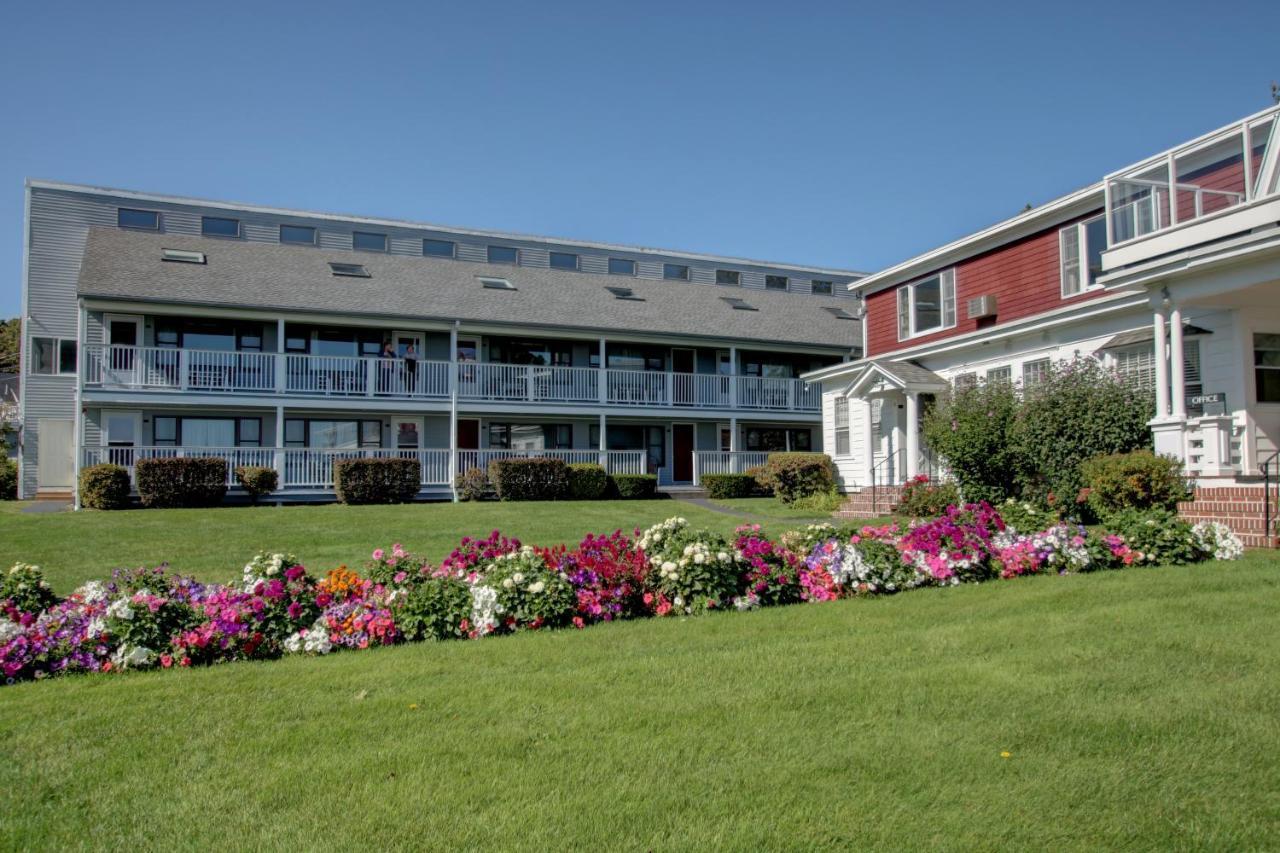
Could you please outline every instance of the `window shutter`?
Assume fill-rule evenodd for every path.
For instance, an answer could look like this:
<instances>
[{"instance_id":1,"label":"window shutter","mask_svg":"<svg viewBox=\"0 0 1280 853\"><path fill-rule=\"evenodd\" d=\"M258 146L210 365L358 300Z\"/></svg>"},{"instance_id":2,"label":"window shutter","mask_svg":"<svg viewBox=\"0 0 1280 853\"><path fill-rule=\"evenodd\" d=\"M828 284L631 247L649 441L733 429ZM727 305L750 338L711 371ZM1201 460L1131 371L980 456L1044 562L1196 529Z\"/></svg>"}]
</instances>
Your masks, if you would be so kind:
<instances>
[{"instance_id":1,"label":"window shutter","mask_svg":"<svg viewBox=\"0 0 1280 853\"><path fill-rule=\"evenodd\" d=\"M898 327L898 336L900 340L910 337L911 332L910 317L910 297L909 288L904 286L899 288L897 292Z\"/></svg>"},{"instance_id":2,"label":"window shutter","mask_svg":"<svg viewBox=\"0 0 1280 853\"><path fill-rule=\"evenodd\" d=\"M954 270L947 270L941 277L942 309L942 324L944 328L954 326L956 321L955 286Z\"/></svg>"}]
</instances>

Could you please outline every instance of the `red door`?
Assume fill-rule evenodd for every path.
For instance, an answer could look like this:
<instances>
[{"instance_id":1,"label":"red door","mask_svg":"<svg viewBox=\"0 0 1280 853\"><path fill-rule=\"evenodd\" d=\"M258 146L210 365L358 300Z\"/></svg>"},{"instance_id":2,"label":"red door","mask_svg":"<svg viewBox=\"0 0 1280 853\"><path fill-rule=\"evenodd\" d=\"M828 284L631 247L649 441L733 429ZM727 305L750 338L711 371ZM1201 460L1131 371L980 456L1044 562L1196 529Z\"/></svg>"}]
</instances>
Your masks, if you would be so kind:
<instances>
[{"instance_id":1,"label":"red door","mask_svg":"<svg viewBox=\"0 0 1280 853\"><path fill-rule=\"evenodd\" d=\"M692 455L694 447L694 426L690 424L673 424L672 430L673 440L673 481L678 482L692 482Z\"/></svg>"},{"instance_id":2,"label":"red door","mask_svg":"<svg viewBox=\"0 0 1280 853\"><path fill-rule=\"evenodd\" d=\"M465 420L459 419L457 423L457 430L458 448L462 450L474 450L479 448L479 420Z\"/></svg>"}]
</instances>

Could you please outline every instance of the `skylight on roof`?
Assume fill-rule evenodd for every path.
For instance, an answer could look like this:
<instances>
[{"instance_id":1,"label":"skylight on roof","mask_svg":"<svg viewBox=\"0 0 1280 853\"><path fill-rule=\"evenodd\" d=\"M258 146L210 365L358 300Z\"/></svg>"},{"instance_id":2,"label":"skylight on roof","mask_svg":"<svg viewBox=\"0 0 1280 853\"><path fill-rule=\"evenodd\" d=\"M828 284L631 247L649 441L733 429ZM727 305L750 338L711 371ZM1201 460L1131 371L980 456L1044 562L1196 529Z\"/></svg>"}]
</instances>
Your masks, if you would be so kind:
<instances>
[{"instance_id":1,"label":"skylight on roof","mask_svg":"<svg viewBox=\"0 0 1280 853\"><path fill-rule=\"evenodd\" d=\"M645 301L643 297L635 295L633 289L628 287L606 286L606 290L612 294L617 299L628 301Z\"/></svg>"},{"instance_id":2,"label":"skylight on roof","mask_svg":"<svg viewBox=\"0 0 1280 853\"><path fill-rule=\"evenodd\" d=\"M169 249L162 249L162 261L197 264L206 264L207 260L205 253L196 251Z\"/></svg>"},{"instance_id":3,"label":"skylight on roof","mask_svg":"<svg viewBox=\"0 0 1280 853\"><path fill-rule=\"evenodd\" d=\"M371 276L364 265L352 263L334 262L328 262L333 275L338 276L353 277L370 278Z\"/></svg>"},{"instance_id":4,"label":"skylight on roof","mask_svg":"<svg viewBox=\"0 0 1280 853\"><path fill-rule=\"evenodd\" d=\"M734 310L751 311L759 310L752 306L743 299L736 297L719 297L724 301L730 305Z\"/></svg>"},{"instance_id":5,"label":"skylight on roof","mask_svg":"<svg viewBox=\"0 0 1280 853\"><path fill-rule=\"evenodd\" d=\"M855 320L858 318L841 307L825 306L822 309L838 319L845 320Z\"/></svg>"},{"instance_id":6,"label":"skylight on roof","mask_svg":"<svg viewBox=\"0 0 1280 853\"><path fill-rule=\"evenodd\" d=\"M513 291L517 289L511 282L506 279L499 278L479 277L479 280L484 288L500 290L508 290Z\"/></svg>"}]
</instances>

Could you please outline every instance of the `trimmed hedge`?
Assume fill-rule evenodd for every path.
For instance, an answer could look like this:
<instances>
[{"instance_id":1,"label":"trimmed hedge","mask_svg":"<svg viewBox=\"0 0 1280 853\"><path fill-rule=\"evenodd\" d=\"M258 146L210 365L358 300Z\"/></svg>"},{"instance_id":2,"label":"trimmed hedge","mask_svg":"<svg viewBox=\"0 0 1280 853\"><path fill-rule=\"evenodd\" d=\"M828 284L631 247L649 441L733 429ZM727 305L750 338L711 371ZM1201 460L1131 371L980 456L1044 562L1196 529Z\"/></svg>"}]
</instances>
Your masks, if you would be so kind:
<instances>
[{"instance_id":1,"label":"trimmed hedge","mask_svg":"<svg viewBox=\"0 0 1280 853\"><path fill-rule=\"evenodd\" d=\"M754 484L755 493L760 496L773 496L772 488L767 485L764 481L764 465L749 467L742 472L746 475L752 477Z\"/></svg>"},{"instance_id":2,"label":"trimmed hedge","mask_svg":"<svg viewBox=\"0 0 1280 853\"><path fill-rule=\"evenodd\" d=\"M567 467L561 459L537 457L524 458L494 459L489 464L489 477L500 501L560 500L567 496L569 487L569 477Z\"/></svg>"},{"instance_id":3,"label":"trimmed hedge","mask_svg":"<svg viewBox=\"0 0 1280 853\"><path fill-rule=\"evenodd\" d=\"M831 492L836 488L835 471L831 458L824 453L800 452L780 452L770 454L765 464L761 480L783 503L791 503L798 499L812 495Z\"/></svg>"},{"instance_id":4,"label":"trimmed hedge","mask_svg":"<svg viewBox=\"0 0 1280 853\"><path fill-rule=\"evenodd\" d=\"M571 499L578 500L598 500L604 497L608 488L608 475L604 467L595 463L573 463L568 466L568 494Z\"/></svg>"},{"instance_id":5,"label":"trimmed hedge","mask_svg":"<svg viewBox=\"0 0 1280 853\"><path fill-rule=\"evenodd\" d=\"M706 474L701 477L701 483L706 489L709 497L715 499L730 499L751 497L757 489L755 477L745 474L721 473L723 474Z\"/></svg>"},{"instance_id":6,"label":"trimmed hedge","mask_svg":"<svg viewBox=\"0 0 1280 853\"><path fill-rule=\"evenodd\" d=\"M15 461L6 457L0 457L0 500L17 500L17 477L18 467ZM3 443L0 443L0 451L3 451Z\"/></svg>"},{"instance_id":7,"label":"trimmed hedge","mask_svg":"<svg viewBox=\"0 0 1280 853\"><path fill-rule=\"evenodd\" d=\"M418 460L410 458L362 458L337 460L333 465L335 489L338 500L347 504L386 504L411 502L419 493L421 472Z\"/></svg>"},{"instance_id":8,"label":"trimmed hedge","mask_svg":"<svg viewBox=\"0 0 1280 853\"><path fill-rule=\"evenodd\" d=\"M1081 475L1088 489L1088 503L1100 517L1128 509L1146 510L1153 509L1174 510L1180 501L1188 500L1191 494L1181 470L1181 463L1173 457L1159 456L1148 450L1138 450L1133 452L1094 457L1081 465Z\"/></svg>"},{"instance_id":9,"label":"trimmed hedge","mask_svg":"<svg viewBox=\"0 0 1280 853\"><path fill-rule=\"evenodd\" d=\"M81 505L86 508L109 510L126 509L130 502L131 483L127 469L118 465L105 463L84 467L79 474L79 495Z\"/></svg>"},{"instance_id":10,"label":"trimmed hedge","mask_svg":"<svg viewBox=\"0 0 1280 853\"><path fill-rule=\"evenodd\" d=\"M234 471L234 475L238 483L250 497L253 503L257 503L260 497L273 493L278 487L278 472L273 468L258 466L237 466Z\"/></svg>"},{"instance_id":11,"label":"trimmed hedge","mask_svg":"<svg viewBox=\"0 0 1280 853\"><path fill-rule=\"evenodd\" d=\"M620 499L650 499L655 496L658 483L657 475L650 474L616 474L609 477L610 487L608 493Z\"/></svg>"},{"instance_id":12,"label":"trimmed hedge","mask_svg":"<svg viewBox=\"0 0 1280 853\"><path fill-rule=\"evenodd\" d=\"M473 466L464 471L457 474L455 478L455 492L460 501L479 501L488 498L493 491L485 470Z\"/></svg>"},{"instance_id":13,"label":"trimmed hedge","mask_svg":"<svg viewBox=\"0 0 1280 853\"><path fill-rule=\"evenodd\" d=\"M205 507L220 505L227 491L227 463L225 459L214 457L188 457L184 458L155 458L138 460L135 467L136 487L143 506L158 508Z\"/></svg>"}]
</instances>

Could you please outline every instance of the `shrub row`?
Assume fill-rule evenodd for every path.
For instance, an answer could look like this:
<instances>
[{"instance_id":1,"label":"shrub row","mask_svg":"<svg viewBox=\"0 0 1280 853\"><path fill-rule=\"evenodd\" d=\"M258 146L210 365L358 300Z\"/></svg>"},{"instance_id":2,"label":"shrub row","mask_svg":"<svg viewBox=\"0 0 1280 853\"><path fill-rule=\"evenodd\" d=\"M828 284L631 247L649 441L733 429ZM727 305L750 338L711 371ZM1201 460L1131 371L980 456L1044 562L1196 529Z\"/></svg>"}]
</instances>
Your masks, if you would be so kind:
<instances>
[{"instance_id":1,"label":"shrub row","mask_svg":"<svg viewBox=\"0 0 1280 853\"><path fill-rule=\"evenodd\" d=\"M475 501L493 497L505 501L628 499L654 498L658 480L655 475L608 474L603 467L595 463L577 463L566 465L563 460L548 458L520 458L491 460L487 471L473 467L456 475L455 486L460 500Z\"/></svg>"},{"instance_id":2,"label":"shrub row","mask_svg":"<svg viewBox=\"0 0 1280 853\"><path fill-rule=\"evenodd\" d=\"M411 458L358 458L334 462L334 476L335 490L338 500L350 504L390 504L410 502L416 497L421 487L421 470L418 460Z\"/></svg>"}]
</instances>

